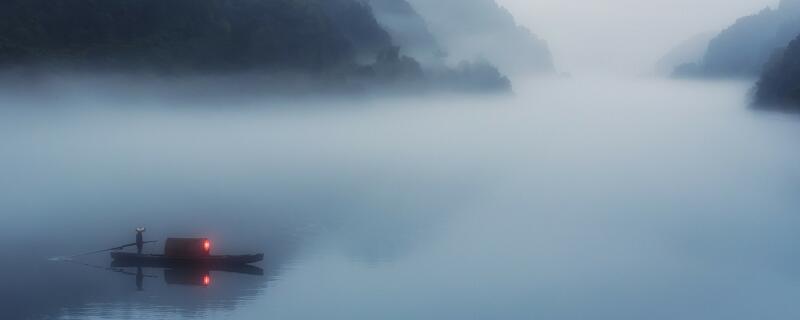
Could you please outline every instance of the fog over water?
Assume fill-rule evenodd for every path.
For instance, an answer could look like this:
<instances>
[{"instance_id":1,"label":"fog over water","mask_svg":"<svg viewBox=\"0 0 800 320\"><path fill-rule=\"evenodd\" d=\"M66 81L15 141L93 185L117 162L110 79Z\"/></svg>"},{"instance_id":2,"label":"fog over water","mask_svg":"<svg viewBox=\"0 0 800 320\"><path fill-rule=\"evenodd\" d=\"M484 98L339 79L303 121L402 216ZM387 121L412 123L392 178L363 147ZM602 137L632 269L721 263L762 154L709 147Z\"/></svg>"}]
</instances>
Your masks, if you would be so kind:
<instances>
[{"instance_id":1,"label":"fog over water","mask_svg":"<svg viewBox=\"0 0 800 320\"><path fill-rule=\"evenodd\" d=\"M797 115L755 111L748 107L749 82L698 82L616 77L580 77L573 79L516 81L516 95L503 97L451 96L303 100L300 107L283 100L256 99L229 105L215 100L179 104L173 99L114 99L96 86L75 84L65 93L50 88L44 98L3 91L0 124L0 190L0 235L2 311L9 318L86 318L343 319L534 319L791 319L800 316L794 300L800 292L800 253L795 250L800 222L800 151L796 147L800 121ZM143 291L137 291L135 268L109 273L107 255L81 257L79 264L48 259L130 242L138 225L147 226L146 238L162 240L169 236L210 236L218 253L266 252L262 276L212 271L213 284L206 288L169 285L171 276L161 269L144 269Z\"/></svg>"}]
</instances>

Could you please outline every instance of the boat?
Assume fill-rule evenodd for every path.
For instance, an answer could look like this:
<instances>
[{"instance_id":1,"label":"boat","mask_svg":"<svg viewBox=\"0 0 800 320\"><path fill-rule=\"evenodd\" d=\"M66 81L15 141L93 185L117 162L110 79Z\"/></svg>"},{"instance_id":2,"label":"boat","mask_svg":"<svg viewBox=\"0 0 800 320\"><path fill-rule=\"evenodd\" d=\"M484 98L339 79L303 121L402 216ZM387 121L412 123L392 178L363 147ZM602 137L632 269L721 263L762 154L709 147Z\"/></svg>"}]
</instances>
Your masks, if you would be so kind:
<instances>
[{"instance_id":1,"label":"boat","mask_svg":"<svg viewBox=\"0 0 800 320\"><path fill-rule=\"evenodd\" d=\"M231 255L211 255L211 243L209 239L205 238L168 238L165 244L164 254L148 254L124 252L119 251L110 253L112 259L118 263L133 265L182 265L198 267L203 266L235 266L251 264L263 260L263 254Z\"/></svg>"},{"instance_id":2,"label":"boat","mask_svg":"<svg viewBox=\"0 0 800 320\"><path fill-rule=\"evenodd\" d=\"M125 252L111 252L110 254L115 263L134 266L140 265L142 266L173 265L196 265L219 266L229 266L244 265L258 262L263 260L264 254L232 255L218 255L196 256L171 256L156 254L141 254Z\"/></svg>"}]
</instances>

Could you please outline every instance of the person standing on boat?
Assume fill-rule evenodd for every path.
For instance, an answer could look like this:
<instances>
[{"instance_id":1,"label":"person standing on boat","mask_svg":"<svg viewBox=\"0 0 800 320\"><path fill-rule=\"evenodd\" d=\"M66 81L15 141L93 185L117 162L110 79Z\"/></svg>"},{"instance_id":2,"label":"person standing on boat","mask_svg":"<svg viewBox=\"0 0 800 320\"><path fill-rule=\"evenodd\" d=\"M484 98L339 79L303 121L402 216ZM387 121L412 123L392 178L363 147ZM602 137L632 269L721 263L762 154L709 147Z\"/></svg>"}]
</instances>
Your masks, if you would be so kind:
<instances>
[{"instance_id":1,"label":"person standing on boat","mask_svg":"<svg viewBox=\"0 0 800 320\"><path fill-rule=\"evenodd\" d=\"M136 237L136 245L138 254L142 254L143 245L144 245L143 237L143 233L146 229L144 227L140 227L136 229L137 234Z\"/></svg>"}]
</instances>

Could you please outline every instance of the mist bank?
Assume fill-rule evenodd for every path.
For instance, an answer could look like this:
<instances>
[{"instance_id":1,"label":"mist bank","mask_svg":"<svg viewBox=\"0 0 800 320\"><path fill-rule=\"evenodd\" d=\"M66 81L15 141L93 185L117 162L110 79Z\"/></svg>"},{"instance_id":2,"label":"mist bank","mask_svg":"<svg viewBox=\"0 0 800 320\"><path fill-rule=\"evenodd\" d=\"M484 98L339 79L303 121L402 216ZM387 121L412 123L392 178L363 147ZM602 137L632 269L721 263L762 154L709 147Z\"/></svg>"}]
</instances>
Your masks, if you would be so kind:
<instances>
[{"instance_id":1,"label":"mist bank","mask_svg":"<svg viewBox=\"0 0 800 320\"><path fill-rule=\"evenodd\" d=\"M19 106L34 110L71 110L75 111L113 109L162 109L166 108L219 109L240 110L252 108L305 109L312 110L328 106L342 109L355 102L402 99L408 97L431 97L472 96L499 97L509 95L508 91L502 88L492 91L484 88L470 91L469 86L481 85L480 79L468 82L468 74L480 70L480 65L471 65L450 74L436 74L437 77L453 77L451 81L435 81L426 78L417 83L379 83L316 77L305 74L289 73L274 74L244 73L217 75L176 75L76 72L57 72L39 73L17 72L0 73L0 114L12 115L19 110Z\"/></svg>"},{"instance_id":2,"label":"mist bank","mask_svg":"<svg viewBox=\"0 0 800 320\"><path fill-rule=\"evenodd\" d=\"M479 54L459 54L459 59L446 59L438 39L427 31L427 21L405 0L392 1L324 0L227 1L223 0L110 0L106 1L30 0L8 0L0 4L0 71L37 74L70 73L126 74L175 77L251 75L256 74L272 79L304 79L292 83L303 87L292 91L317 91L319 87L327 87L325 91L420 90L448 90L472 92L505 92L511 90L511 81L496 68L494 60ZM265 81L264 86L274 87L273 83ZM461 50L447 50L454 54Z\"/></svg>"}]
</instances>

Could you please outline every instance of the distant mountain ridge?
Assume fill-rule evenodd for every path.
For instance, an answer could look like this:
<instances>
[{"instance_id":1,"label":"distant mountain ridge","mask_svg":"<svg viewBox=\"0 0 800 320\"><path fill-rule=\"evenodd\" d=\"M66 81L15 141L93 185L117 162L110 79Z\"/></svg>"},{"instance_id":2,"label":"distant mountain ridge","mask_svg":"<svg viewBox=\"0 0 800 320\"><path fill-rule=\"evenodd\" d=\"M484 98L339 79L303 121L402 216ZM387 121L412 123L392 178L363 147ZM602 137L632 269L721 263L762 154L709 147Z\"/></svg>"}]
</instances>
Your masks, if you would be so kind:
<instances>
[{"instance_id":1,"label":"distant mountain ridge","mask_svg":"<svg viewBox=\"0 0 800 320\"><path fill-rule=\"evenodd\" d=\"M776 9L767 8L756 14L738 19L735 23L711 40L702 62L685 64L674 69L677 76L730 77L754 77L759 75L775 50L784 46L800 33L800 0L782 0Z\"/></svg>"},{"instance_id":2,"label":"distant mountain ridge","mask_svg":"<svg viewBox=\"0 0 800 320\"><path fill-rule=\"evenodd\" d=\"M451 63L466 60L485 59L498 66L501 71L507 74L530 74L553 73L555 69L551 53L547 44L526 28L517 24L513 15L494 0L407 0L427 21L430 31L434 35L444 51L446 57Z\"/></svg>"},{"instance_id":3,"label":"distant mountain ridge","mask_svg":"<svg viewBox=\"0 0 800 320\"><path fill-rule=\"evenodd\" d=\"M696 64L702 60L708 48L710 42L717 34L710 32L696 35L680 43L674 47L661 58L657 62L655 68L656 73L660 75L668 75L672 73L676 67L687 64Z\"/></svg>"},{"instance_id":4,"label":"distant mountain ridge","mask_svg":"<svg viewBox=\"0 0 800 320\"><path fill-rule=\"evenodd\" d=\"M416 10L412 5L405 0L368 0L378 21L391 35L395 44L401 47L404 53L413 57L425 65L438 65L442 63L442 49L438 41L430 31L427 21Z\"/></svg>"}]
</instances>

